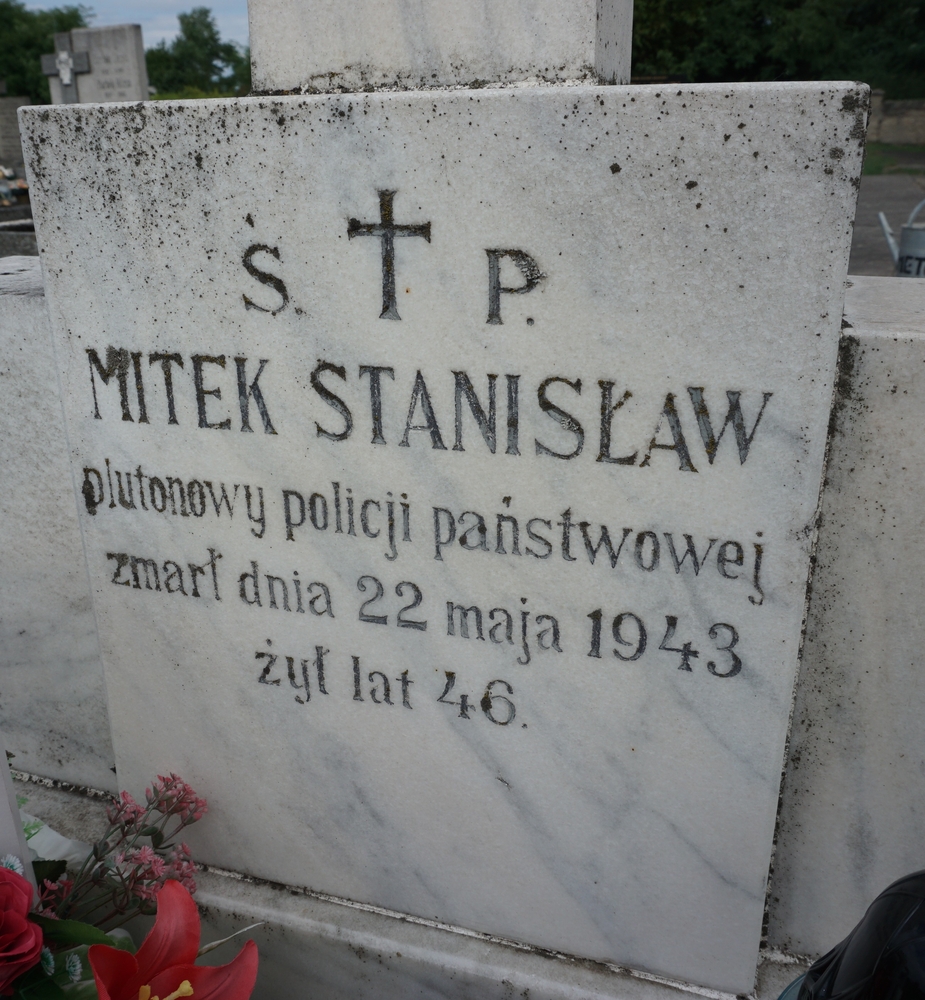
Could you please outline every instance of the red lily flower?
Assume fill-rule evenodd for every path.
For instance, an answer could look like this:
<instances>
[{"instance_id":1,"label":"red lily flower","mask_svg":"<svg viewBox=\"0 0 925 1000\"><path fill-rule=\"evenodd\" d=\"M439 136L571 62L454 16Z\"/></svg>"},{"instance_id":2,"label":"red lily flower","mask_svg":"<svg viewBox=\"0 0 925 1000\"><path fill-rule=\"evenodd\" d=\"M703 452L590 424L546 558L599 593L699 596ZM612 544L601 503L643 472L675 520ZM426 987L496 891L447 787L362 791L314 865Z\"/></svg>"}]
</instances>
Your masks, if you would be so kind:
<instances>
[{"instance_id":1,"label":"red lily flower","mask_svg":"<svg viewBox=\"0 0 925 1000\"><path fill-rule=\"evenodd\" d=\"M249 1000L255 984L258 958L256 945L250 940L230 963L220 967L198 966L194 964L199 949L200 921L197 908L188 890L176 880L168 880L158 893L155 924L135 955L104 945L92 945L88 954L100 1000L175 1000L189 996L196 1000Z\"/></svg>"}]
</instances>

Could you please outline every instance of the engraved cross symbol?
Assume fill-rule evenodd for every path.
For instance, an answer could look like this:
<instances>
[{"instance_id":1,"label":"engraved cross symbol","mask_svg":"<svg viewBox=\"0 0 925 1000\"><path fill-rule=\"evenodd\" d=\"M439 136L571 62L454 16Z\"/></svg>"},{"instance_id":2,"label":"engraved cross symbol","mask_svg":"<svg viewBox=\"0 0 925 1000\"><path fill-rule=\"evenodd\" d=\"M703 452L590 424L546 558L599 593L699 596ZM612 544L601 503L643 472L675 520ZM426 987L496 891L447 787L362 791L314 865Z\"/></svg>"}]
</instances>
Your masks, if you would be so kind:
<instances>
[{"instance_id":1,"label":"engraved cross symbol","mask_svg":"<svg viewBox=\"0 0 925 1000\"><path fill-rule=\"evenodd\" d=\"M401 320L397 308L395 278L394 241L396 236L404 237L419 236L430 242L431 236L431 222L415 225L395 224L393 216L393 199L396 192L389 190L378 190L380 206L380 223L362 223L353 217L348 220L348 238L352 239L356 236L375 236L381 238L382 276L382 311L379 317L394 320Z\"/></svg>"}]
</instances>

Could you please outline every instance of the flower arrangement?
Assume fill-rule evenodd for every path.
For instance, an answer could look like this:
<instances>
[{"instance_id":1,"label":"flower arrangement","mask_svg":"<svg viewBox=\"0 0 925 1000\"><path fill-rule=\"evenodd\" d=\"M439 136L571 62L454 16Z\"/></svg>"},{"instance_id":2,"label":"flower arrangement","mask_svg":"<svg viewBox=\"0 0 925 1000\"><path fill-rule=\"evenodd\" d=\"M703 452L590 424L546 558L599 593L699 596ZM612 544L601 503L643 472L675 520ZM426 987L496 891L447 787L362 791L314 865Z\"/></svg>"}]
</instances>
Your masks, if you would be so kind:
<instances>
[{"instance_id":1,"label":"flower arrangement","mask_svg":"<svg viewBox=\"0 0 925 1000\"><path fill-rule=\"evenodd\" d=\"M188 847L178 840L180 832L206 815L207 805L178 775L159 776L140 805L124 790L107 810L108 827L81 864L68 871L67 861L39 860L32 862L39 889L37 900L20 860L10 855L0 859L0 995L23 1000L172 1000L189 996L197 1000L248 1000L253 990L257 969L257 948L250 940L230 963L220 967L196 966L195 959L224 941L200 947L200 920L194 900L195 870ZM155 915L154 927L137 951L122 925L137 915Z\"/></svg>"}]
</instances>

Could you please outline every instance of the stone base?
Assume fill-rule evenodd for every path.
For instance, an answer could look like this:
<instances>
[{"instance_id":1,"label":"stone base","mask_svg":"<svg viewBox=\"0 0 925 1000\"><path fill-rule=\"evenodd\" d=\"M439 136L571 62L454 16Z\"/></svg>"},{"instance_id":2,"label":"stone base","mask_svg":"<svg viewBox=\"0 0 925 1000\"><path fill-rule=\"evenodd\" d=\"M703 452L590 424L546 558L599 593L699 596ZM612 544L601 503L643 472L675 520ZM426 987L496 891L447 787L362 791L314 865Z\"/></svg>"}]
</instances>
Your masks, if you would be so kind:
<instances>
[{"instance_id":1,"label":"stone base","mask_svg":"<svg viewBox=\"0 0 925 1000\"><path fill-rule=\"evenodd\" d=\"M37 240L34 231L18 231L11 227L17 224L12 222L11 226L4 226L0 223L0 258L12 256L38 256Z\"/></svg>"},{"instance_id":2,"label":"stone base","mask_svg":"<svg viewBox=\"0 0 925 1000\"><path fill-rule=\"evenodd\" d=\"M0 223L0 381L3 391L0 401L0 465L4 472L4 488L0 501L0 548L4 553L4 568L0 578L0 676L3 682L0 728L14 768L82 785L115 791L114 761L92 601L74 499L52 342L34 233L4 233ZM31 256L4 256L12 239L32 240Z\"/></svg>"},{"instance_id":3,"label":"stone base","mask_svg":"<svg viewBox=\"0 0 925 1000\"><path fill-rule=\"evenodd\" d=\"M203 941L218 939L260 920L265 924L251 933L260 951L260 972L253 1000L283 1000L308 995L315 1000L465 1000L474 996L484 1000L673 1000L696 997L732 1000L732 995L668 981L627 970L496 940L491 937L293 888L250 880L231 873L208 870L199 873L197 899L203 918ZM16 791L29 799L26 809L66 836L91 841L105 828L105 799L19 779ZM759 965L755 1000L776 1000L784 988L804 970L805 965L786 956L766 954ZM215 965L229 961L239 944L231 943L212 955Z\"/></svg>"}]
</instances>

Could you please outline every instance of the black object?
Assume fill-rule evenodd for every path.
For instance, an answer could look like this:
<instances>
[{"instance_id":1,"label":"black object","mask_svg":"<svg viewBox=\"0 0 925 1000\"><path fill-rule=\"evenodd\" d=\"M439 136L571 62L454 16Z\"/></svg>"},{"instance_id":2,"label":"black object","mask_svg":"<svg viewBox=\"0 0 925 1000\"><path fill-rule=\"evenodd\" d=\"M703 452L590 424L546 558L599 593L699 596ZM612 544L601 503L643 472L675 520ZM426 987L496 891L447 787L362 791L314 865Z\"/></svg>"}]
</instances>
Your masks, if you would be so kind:
<instances>
[{"instance_id":1,"label":"black object","mask_svg":"<svg viewBox=\"0 0 925 1000\"><path fill-rule=\"evenodd\" d=\"M925 1000L925 871L919 871L895 881L874 900L857 926L842 942L811 966L801 986L797 1000Z\"/></svg>"}]
</instances>

